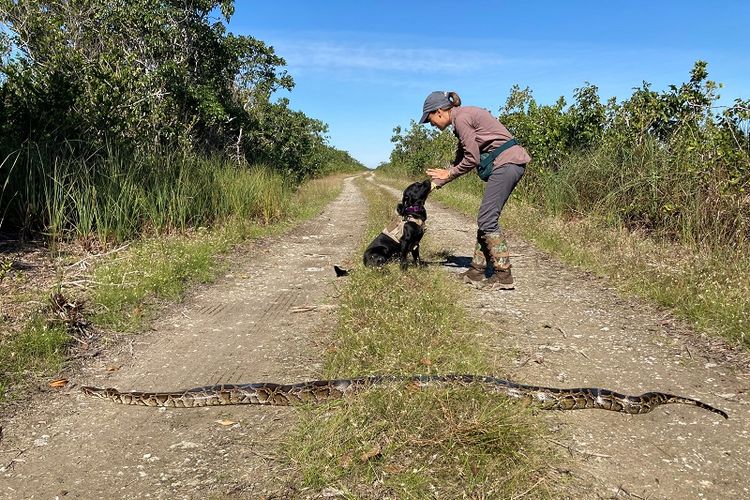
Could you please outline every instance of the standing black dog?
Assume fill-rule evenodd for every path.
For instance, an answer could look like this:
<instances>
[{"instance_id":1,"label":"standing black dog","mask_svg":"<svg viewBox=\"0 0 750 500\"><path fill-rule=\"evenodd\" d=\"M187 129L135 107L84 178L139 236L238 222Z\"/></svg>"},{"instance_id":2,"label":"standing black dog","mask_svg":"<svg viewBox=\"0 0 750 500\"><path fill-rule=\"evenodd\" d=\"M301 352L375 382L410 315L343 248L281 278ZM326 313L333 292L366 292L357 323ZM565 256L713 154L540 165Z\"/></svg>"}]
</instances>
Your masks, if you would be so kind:
<instances>
[{"instance_id":1,"label":"standing black dog","mask_svg":"<svg viewBox=\"0 0 750 500\"><path fill-rule=\"evenodd\" d=\"M401 202L397 204L396 211L401 219L386 227L372 242L365 251L363 260L366 267L378 267L398 257L400 261L400 267L404 270L408 268L407 254L411 252L415 264L421 264L419 256L419 244L424 234L424 226L427 216L425 206L426 200L431 190L431 180L413 183L404 190Z\"/></svg>"}]
</instances>

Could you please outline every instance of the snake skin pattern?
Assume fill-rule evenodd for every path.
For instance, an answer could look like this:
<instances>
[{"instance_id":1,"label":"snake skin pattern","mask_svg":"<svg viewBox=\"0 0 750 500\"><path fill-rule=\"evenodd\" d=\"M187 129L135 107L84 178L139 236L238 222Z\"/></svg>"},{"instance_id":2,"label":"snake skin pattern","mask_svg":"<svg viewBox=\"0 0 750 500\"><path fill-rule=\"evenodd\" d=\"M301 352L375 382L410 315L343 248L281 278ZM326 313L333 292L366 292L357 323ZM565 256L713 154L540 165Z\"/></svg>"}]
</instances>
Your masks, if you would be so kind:
<instances>
[{"instance_id":1,"label":"snake skin pattern","mask_svg":"<svg viewBox=\"0 0 750 500\"><path fill-rule=\"evenodd\" d=\"M564 389L517 384L511 381L487 376L463 375L418 375L405 377L389 376L374 376L358 378L333 380L319 380L286 385L272 383L224 384L201 387L172 392L121 392L116 389L85 386L80 388L84 394L128 405L187 408L208 406L250 404L282 406L309 403L319 403L342 398L374 386L397 383L406 383L420 386L448 384L455 385L481 384L486 390L523 401L545 410L601 409L630 414L642 414L650 412L659 405L678 403L696 406L728 418L725 412L695 399L658 392L648 392L638 396L631 396L600 388L580 388Z\"/></svg>"}]
</instances>

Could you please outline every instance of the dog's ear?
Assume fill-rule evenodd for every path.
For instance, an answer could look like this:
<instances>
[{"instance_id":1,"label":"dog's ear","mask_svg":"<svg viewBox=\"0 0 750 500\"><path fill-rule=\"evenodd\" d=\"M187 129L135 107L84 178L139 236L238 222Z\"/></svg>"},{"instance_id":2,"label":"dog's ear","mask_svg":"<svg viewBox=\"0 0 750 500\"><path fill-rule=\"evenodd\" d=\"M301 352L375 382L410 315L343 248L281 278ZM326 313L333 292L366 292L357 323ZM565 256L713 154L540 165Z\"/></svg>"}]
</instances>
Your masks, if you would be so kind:
<instances>
[{"instance_id":1,"label":"dog's ear","mask_svg":"<svg viewBox=\"0 0 750 500\"><path fill-rule=\"evenodd\" d=\"M404 204L401 202L400 202L397 204L396 211L399 215L404 215Z\"/></svg>"}]
</instances>

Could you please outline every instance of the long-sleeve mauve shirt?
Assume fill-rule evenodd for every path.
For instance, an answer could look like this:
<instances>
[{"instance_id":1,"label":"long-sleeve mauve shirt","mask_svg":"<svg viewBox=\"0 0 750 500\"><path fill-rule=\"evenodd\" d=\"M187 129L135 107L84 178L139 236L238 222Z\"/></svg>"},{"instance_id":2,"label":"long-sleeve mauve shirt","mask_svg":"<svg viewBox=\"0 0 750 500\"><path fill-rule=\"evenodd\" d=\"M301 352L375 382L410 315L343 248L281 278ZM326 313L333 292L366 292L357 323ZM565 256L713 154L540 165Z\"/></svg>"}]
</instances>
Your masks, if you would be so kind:
<instances>
[{"instance_id":1,"label":"long-sleeve mauve shirt","mask_svg":"<svg viewBox=\"0 0 750 500\"><path fill-rule=\"evenodd\" d=\"M449 169L450 176L449 180L436 180L435 183L440 186L476 168L480 160L480 154L490 152L514 137L507 128L503 125L486 110L482 108L471 106L460 106L451 109L451 121L455 134L459 141L454 162ZM493 162L494 169L509 163L520 165L526 165L531 159L526 150L520 145L514 145L500 154Z\"/></svg>"}]
</instances>

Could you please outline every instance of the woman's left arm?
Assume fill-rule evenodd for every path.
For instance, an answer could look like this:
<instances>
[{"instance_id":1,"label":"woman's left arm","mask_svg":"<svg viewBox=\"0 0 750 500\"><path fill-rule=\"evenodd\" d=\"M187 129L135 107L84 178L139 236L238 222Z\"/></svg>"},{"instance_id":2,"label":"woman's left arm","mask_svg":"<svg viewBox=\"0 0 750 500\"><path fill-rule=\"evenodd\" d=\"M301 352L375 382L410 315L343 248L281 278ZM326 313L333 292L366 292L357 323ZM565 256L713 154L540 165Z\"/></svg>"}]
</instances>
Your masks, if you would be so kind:
<instances>
[{"instance_id":1,"label":"woman's left arm","mask_svg":"<svg viewBox=\"0 0 750 500\"><path fill-rule=\"evenodd\" d=\"M451 177L454 178L464 174L472 170L479 164L480 158L480 154L479 145L476 138L476 127L472 124L470 115L459 115L454 122L454 128L459 141L459 146L463 153L460 161L449 169Z\"/></svg>"}]
</instances>

